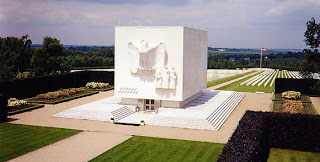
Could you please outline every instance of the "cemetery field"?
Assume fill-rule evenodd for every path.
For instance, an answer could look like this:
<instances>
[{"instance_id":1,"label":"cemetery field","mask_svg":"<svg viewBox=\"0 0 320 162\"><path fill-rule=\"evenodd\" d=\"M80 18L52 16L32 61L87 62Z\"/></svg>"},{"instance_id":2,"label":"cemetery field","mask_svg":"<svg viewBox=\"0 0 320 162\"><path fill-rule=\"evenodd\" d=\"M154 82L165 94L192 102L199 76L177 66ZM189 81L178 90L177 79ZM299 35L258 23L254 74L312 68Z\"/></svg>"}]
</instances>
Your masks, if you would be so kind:
<instances>
[{"instance_id":1,"label":"cemetery field","mask_svg":"<svg viewBox=\"0 0 320 162\"><path fill-rule=\"evenodd\" d=\"M33 126L16 124L0 123L0 140L1 138L0 147L0 161L6 161L14 158L29 152L50 144L56 142L60 140L76 134L83 131L77 130L47 127Z\"/></svg>"},{"instance_id":2,"label":"cemetery field","mask_svg":"<svg viewBox=\"0 0 320 162\"><path fill-rule=\"evenodd\" d=\"M225 86L217 89L220 90L229 90L243 92L255 92L259 91L260 92L271 93L275 91L275 82L276 78L289 78L300 79L301 75L296 71L285 71L272 70L268 71L264 71L257 74L257 75L246 78L234 83Z\"/></svg>"},{"instance_id":3,"label":"cemetery field","mask_svg":"<svg viewBox=\"0 0 320 162\"><path fill-rule=\"evenodd\" d=\"M252 71L250 72L249 72L242 74L237 75L224 78L213 81L209 81L207 84L207 88L210 87L226 82L231 80L239 78L243 76L248 75L256 71Z\"/></svg>"},{"instance_id":4,"label":"cemetery field","mask_svg":"<svg viewBox=\"0 0 320 162\"><path fill-rule=\"evenodd\" d=\"M119 145L91 160L92 161L216 161L224 146L224 144L204 142L191 141L159 138L148 137L134 136L126 141Z\"/></svg>"},{"instance_id":5,"label":"cemetery field","mask_svg":"<svg viewBox=\"0 0 320 162\"><path fill-rule=\"evenodd\" d=\"M247 80L252 78L256 76L251 76L246 78L245 78L236 82L230 84L219 88L216 90L228 90L242 92L260 92L271 93L275 91L275 87L274 83L272 87L268 86L264 87L265 86L254 86L248 85L250 86L243 85L245 86L240 86L240 84Z\"/></svg>"}]
</instances>

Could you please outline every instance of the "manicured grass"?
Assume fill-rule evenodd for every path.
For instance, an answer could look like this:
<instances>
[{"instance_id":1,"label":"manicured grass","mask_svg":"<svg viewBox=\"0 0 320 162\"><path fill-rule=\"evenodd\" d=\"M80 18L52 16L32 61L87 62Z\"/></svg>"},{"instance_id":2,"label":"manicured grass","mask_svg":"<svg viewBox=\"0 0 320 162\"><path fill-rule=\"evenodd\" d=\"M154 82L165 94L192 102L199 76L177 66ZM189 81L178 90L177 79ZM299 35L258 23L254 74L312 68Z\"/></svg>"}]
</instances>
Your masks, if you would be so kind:
<instances>
[{"instance_id":1,"label":"manicured grass","mask_svg":"<svg viewBox=\"0 0 320 162\"><path fill-rule=\"evenodd\" d=\"M281 161L282 162L290 162L294 161L299 162L307 162L316 161L320 161L320 153L306 152L290 150L274 149L270 149L270 153L269 155L268 162L277 162Z\"/></svg>"},{"instance_id":2,"label":"manicured grass","mask_svg":"<svg viewBox=\"0 0 320 162\"><path fill-rule=\"evenodd\" d=\"M252 73L256 71L252 71L250 72L249 72L242 74L237 75L224 78L213 81L207 83L207 87L211 87L225 82L238 78L239 78L241 77Z\"/></svg>"},{"instance_id":3,"label":"manicured grass","mask_svg":"<svg viewBox=\"0 0 320 162\"><path fill-rule=\"evenodd\" d=\"M170 139L159 138L147 137L135 136L108 151L91 160L92 161L216 161L218 156L221 152L224 146L224 144L191 141Z\"/></svg>"},{"instance_id":4,"label":"manicured grass","mask_svg":"<svg viewBox=\"0 0 320 162\"><path fill-rule=\"evenodd\" d=\"M57 128L45 127L33 126L14 124L4 123L0 123L0 161L6 161L29 152L63 139L81 132L81 130L77 130Z\"/></svg>"},{"instance_id":5,"label":"manicured grass","mask_svg":"<svg viewBox=\"0 0 320 162\"><path fill-rule=\"evenodd\" d=\"M242 92L261 92L270 93L275 92L275 85L274 83L272 87L269 86L269 83L265 88L262 84L259 88L257 85L253 86L250 85L246 86L247 85L240 86L240 82L241 83L255 76L255 75L248 77L238 81L222 87L221 87L216 90L228 90ZM259 72L257 75L260 74Z\"/></svg>"}]
</instances>

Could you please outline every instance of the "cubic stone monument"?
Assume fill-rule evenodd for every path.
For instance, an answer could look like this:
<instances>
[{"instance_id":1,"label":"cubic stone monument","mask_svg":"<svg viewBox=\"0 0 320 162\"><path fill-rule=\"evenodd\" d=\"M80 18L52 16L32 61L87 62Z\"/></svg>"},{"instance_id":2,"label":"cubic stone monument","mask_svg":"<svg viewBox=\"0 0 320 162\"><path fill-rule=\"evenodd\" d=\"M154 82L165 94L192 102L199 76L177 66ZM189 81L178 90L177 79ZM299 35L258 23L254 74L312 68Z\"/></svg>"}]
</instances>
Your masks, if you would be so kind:
<instances>
[{"instance_id":1,"label":"cubic stone monument","mask_svg":"<svg viewBox=\"0 0 320 162\"><path fill-rule=\"evenodd\" d=\"M121 97L121 103L126 104L137 105L141 111L152 111L156 110L160 107L170 107L179 108L201 95L202 90L207 87L207 58L208 36L207 31L200 30L183 27L171 27L119 26L115 28L115 96Z\"/></svg>"}]
</instances>

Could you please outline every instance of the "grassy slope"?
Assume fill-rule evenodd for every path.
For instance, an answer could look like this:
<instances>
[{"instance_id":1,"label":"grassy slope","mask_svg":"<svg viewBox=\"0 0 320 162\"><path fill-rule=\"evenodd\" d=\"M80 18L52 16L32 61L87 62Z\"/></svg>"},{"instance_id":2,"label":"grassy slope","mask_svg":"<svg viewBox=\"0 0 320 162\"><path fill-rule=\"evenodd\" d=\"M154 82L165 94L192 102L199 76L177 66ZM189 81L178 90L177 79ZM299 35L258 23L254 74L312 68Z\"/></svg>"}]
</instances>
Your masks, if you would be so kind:
<instances>
[{"instance_id":1,"label":"grassy slope","mask_svg":"<svg viewBox=\"0 0 320 162\"><path fill-rule=\"evenodd\" d=\"M145 137L135 136L130 139L108 151L100 155L91 161L216 161L217 157L221 152L224 145L215 143L179 140L159 138Z\"/></svg>"},{"instance_id":2,"label":"grassy slope","mask_svg":"<svg viewBox=\"0 0 320 162\"><path fill-rule=\"evenodd\" d=\"M211 87L217 85L231 80L236 79L241 77L252 73L256 71L252 71L250 72L249 72L242 74L237 75L224 78L220 79L210 82L207 83L207 87Z\"/></svg>"},{"instance_id":3,"label":"grassy slope","mask_svg":"<svg viewBox=\"0 0 320 162\"><path fill-rule=\"evenodd\" d=\"M271 149L270 152L268 162L276 162L281 161L286 162L295 161L299 162L303 161L307 162L315 161L320 161L320 153L306 152L289 150L273 149Z\"/></svg>"},{"instance_id":4,"label":"grassy slope","mask_svg":"<svg viewBox=\"0 0 320 162\"><path fill-rule=\"evenodd\" d=\"M250 86L242 85L244 86L240 86L240 82L241 83L255 76L256 75L252 76L251 76L238 81L222 87L217 89L218 90L228 90L242 92L254 92L258 91L260 92L271 93L275 91L275 83L271 88L270 86L271 80L265 88L263 85L263 83L259 88L257 85L253 86L249 85Z\"/></svg>"},{"instance_id":5,"label":"grassy slope","mask_svg":"<svg viewBox=\"0 0 320 162\"><path fill-rule=\"evenodd\" d=\"M75 130L58 128L42 127L36 126L20 125L16 124L0 123L0 161L5 161L11 159L42 147L60 140L81 132L80 130Z\"/></svg>"}]
</instances>

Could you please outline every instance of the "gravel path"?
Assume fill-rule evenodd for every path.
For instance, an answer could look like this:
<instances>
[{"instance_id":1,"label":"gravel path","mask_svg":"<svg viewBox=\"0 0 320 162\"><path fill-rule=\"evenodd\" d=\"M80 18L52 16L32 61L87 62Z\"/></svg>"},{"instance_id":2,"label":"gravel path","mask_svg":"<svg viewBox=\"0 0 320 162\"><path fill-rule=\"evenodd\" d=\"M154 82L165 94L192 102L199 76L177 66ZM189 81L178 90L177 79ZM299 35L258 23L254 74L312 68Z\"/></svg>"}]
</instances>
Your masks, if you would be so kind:
<instances>
[{"instance_id":1,"label":"gravel path","mask_svg":"<svg viewBox=\"0 0 320 162\"><path fill-rule=\"evenodd\" d=\"M221 143L226 143L246 110L265 111L270 111L272 94L267 93L261 94L257 94L248 92L244 92L245 96L237 107L222 126L219 131L199 130L178 128L154 126L140 126L120 125L107 122L84 120L59 118L51 117L53 115L68 109L114 95L113 91L101 92L98 94L58 104L54 105L47 105L43 108L38 109L9 117L13 120L9 123L44 126L52 127L65 128L84 130L84 132L44 147L16 158L11 161L86 161L95 157L116 145L121 143L134 135L156 137L188 140L197 141L201 141Z\"/></svg>"}]
</instances>

